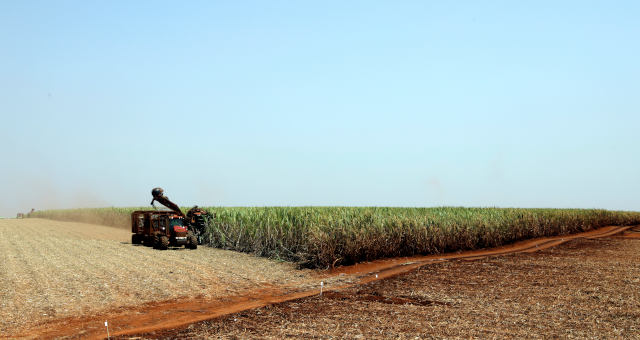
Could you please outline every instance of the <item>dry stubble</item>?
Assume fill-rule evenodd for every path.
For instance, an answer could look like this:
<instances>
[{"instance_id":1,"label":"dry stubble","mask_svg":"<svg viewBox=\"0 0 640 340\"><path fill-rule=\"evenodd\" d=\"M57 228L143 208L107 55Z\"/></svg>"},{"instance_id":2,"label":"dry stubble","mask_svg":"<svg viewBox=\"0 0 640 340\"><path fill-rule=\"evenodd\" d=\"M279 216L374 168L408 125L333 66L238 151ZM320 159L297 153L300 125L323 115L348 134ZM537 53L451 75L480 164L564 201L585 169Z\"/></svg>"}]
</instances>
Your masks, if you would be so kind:
<instances>
[{"instance_id":1,"label":"dry stubble","mask_svg":"<svg viewBox=\"0 0 640 340\"><path fill-rule=\"evenodd\" d=\"M125 230L97 225L36 219L0 219L0 319L0 335L10 335L52 319L96 314L124 307L133 307L149 302L193 297L215 298L240 294L248 290L273 285L304 285L311 280L312 272L297 270L289 263L281 263L236 252L200 247L196 250L178 249L160 251L147 247L130 244L130 233Z\"/></svg>"}]
</instances>

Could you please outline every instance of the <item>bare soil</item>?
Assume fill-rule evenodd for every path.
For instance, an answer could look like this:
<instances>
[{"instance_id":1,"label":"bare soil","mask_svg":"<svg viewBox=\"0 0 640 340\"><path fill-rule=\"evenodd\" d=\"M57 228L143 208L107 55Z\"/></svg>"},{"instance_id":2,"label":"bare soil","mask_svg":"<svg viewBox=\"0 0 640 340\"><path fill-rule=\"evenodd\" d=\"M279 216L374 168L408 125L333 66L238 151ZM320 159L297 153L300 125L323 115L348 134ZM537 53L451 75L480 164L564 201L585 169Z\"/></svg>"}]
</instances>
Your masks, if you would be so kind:
<instances>
[{"instance_id":1,"label":"bare soil","mask_svg":"<svg viewBox=\"0 0 640 340\"><path fill-rule=\"evenodd\" d=\"M263 339L298 338L383 338L387 339L446 338L640 338L640 243L637 238L638 233L626 232L618 237L602 239L576 238L562 245L535 252L526 252L481 258L471 257L426 265L398 276L328 292L323 294L233 314L191 325L186 329L143 334L143 338L162 338L183 339L200 338L233 339L259 338Z\"/></svg>"}]
</instances>

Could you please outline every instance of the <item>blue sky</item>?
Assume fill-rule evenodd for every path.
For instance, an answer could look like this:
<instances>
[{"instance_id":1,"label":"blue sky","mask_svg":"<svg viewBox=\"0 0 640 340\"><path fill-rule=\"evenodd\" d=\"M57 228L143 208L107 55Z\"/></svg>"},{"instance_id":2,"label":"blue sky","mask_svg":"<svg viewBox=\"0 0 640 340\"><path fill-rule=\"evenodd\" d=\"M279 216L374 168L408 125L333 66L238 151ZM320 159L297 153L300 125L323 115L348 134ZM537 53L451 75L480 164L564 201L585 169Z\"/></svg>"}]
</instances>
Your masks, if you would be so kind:
<instances>
[{"instance_id":1,"label":"blue sky","mask_svg":"<svg viewBox=\"0 0 640 340\"><path fill-rule=\"evenodd\" d=\"M182 205L319 205L568 207L640 210L640 154L637 133L640 124L639 5L633 1L537 1L526 4L512 1L328 1L316 2L284 1L169 2L147 1L5 1L0 3L0 109L2 132L0 179L0 216L13 216L18 211L64 207L148 205L151 187L163 186L170 198Z\"/></svg>"}]
</instances>

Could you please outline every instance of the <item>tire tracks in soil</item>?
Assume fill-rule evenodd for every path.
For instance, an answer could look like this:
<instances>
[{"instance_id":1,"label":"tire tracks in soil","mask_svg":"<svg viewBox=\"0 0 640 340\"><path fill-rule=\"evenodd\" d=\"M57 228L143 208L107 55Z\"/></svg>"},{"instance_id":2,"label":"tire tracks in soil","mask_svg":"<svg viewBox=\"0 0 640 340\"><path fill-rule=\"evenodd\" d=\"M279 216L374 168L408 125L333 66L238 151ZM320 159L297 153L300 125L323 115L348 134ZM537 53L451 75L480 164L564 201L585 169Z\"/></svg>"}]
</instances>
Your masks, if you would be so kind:
<instances>
[{"instance_id":1,"label":"tire tracks in soil","mask_svg":"<svg viewBox=\"0 0 640 340\"><path fill-rule=\"evenodd\" d=\"M318 288L308 289L286 286L257 289L246 294L214 300L202 301L196 299L186 300L174 300L145 304L139 307L96 316L60 319L45 323L36 328L15 336L30 338L52 338L66 336L79 336L83 338L101 339L105 337L104 320L109 320L111 336L120 337L177 329L195 323L243 311L320 294L319 284ZM388 278L402 274L426 265L454 260L476 260L488 257L527 252L533 252L550 248L575 239L598 239L612 236L634 238L640 234L637 226L608 226L599 229L568 235L533 239L495 248L446 254L386 259L337 268L326 272L318 277L318 281L342 275L357 277L353 282L324 287L324 293Z\"/></svg>"}]
</instances>

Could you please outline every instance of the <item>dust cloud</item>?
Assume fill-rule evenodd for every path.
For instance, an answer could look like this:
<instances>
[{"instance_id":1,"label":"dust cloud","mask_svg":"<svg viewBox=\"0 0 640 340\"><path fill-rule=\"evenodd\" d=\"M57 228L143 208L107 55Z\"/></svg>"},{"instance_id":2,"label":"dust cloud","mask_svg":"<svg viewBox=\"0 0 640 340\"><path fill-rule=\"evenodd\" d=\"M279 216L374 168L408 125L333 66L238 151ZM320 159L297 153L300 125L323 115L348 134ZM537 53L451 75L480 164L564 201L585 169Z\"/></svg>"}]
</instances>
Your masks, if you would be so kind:
<instances>
[{"instance_id":1,"label":"dust cloud","mask_svg":"<svg viewBox=\"0 0 640 340\"><path fill-rule=\"evenodd\" d=\"M102 207L110 206L109 202L101 197L97 190L86 187L82 188L75 187L71 188L65 186L57 182L47 175L25 175L23 176L14 176L10 179L5 178L2 185L3 191L0 195L0 217L8 218L15 217L19 213L26 213L33 209L37 210L79 208Z\"/></svg>"}]
</instances>

